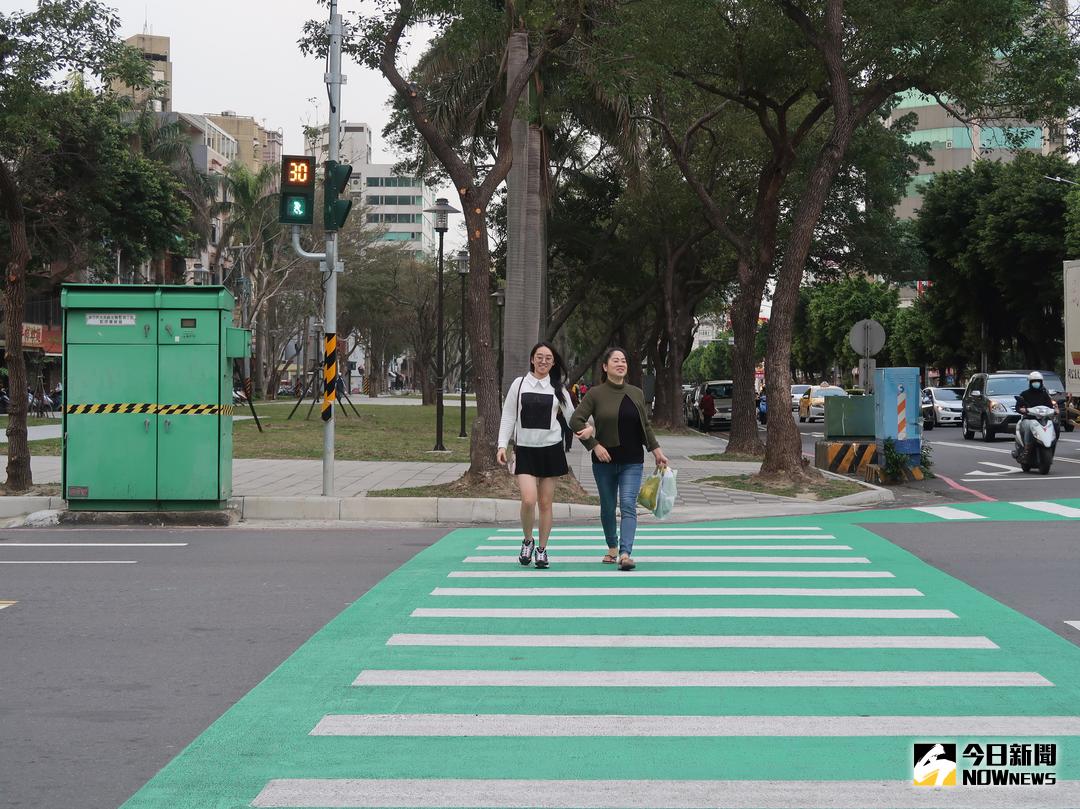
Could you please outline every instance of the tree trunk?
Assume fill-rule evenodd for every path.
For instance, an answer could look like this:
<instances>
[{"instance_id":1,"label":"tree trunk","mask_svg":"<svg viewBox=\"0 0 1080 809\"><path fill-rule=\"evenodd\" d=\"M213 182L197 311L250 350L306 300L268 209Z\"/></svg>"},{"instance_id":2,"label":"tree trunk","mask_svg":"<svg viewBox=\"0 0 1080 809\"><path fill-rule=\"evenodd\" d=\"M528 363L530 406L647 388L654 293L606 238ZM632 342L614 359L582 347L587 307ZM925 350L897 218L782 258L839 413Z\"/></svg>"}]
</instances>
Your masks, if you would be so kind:
<instances>
[{"instance_id":1,"label":"tree trunk","mask_svg":"<svg viewBox=\"0 0 1080 809\"><path fill-rule=\"evenodd\" d=\"M542 304L544 267L547 251L544 242L546 216L540 179L541 167L541 134L538 128L529 125L529 88L522 93L517 113L512 126L513 160L507 179L507 243L504 334L503 349L503 378L500 382L501 391L505 391L511 380L528 370L528 352L539 338L542 330ZM507 86L513 83L528 59L528 34L522 30L511 33L507 46Z\"/></svg>"},{"instance_id":2,"label":"tree trunk","mask_svg":"<svg viewBox=\"0 0 1080 809\"><path fill-rule=\"evenodd\" d=\"M749 455L762 455L765 448L759 437L754 409L754 398L755 364L754 357L758 320L764 284L764 275L760 280L756 278L749 284L741 284L733 302L731 315L734 343L732 350L732 419L726 453Z\"/></svg>"},{"instance_id":3,"label":"tree trunk","mask_svg":"<svg viewBox=\"0 0 1080 809\"><path fill-rule=\"evenodd\" d=\"M8 374L9 405L7 434L8 442L7 487L12 493L28 490L33 483L27 437L27 416L28 408L26 370L22 344L22 323L24 314L26 269L30 256L24 218L18 201L12 198L7 205L8 209L7 223L10 235L12 249L6 269L7 275L4 292L5 308L5 351Z\"/></svg>"},{"instance_id":4,"label":"tree trunk","mask_svg":"<svg viewBox=\"0 0 1080 809\"><path fill-rule=\"evenodd\" d=\"M769 402L784 403L784 407L771 409L768 425L768 439L761 475L796 478L805 475L806 464L803 458L801 437L787 403L790 399L791 369L791 344L802 276L815 231L828 194L853 133L855 122L851 115L837 110L835 122L827 140L817 157L805 190L796 210L778 278L771 313L767 349L766 395Z\"/></svg>"},{"instance_id":5,"label":"tree trunk","mask_svg":"<svg viewBox=\"0 0 1080 809\"><path fill-rule=\"evenodd\" d=\"M468 193L460 199L464 211L469 238L470 268L467 284L467 332L472 363L472 387L476 395L476 415L470 435L470 463L469 476L476 482L498 470L496 455L501 409L500 385L496 378L497 372L489 304L491 260L487 222L482 209L471 203Z\"/></svg>"},{"instance_id":6,"label":"tree trunk","mask_svg":"<svg viewBox=\"0 0 1080 809\"><path fill-rule=\"evenodd\" d=\"M693 316L694 302L689 296L685 278L678 278L678 268L687 251L696 239L692 239L674 249L669 246L662 271L661 284L662 295L658 319L660 323L660 342L664 349L662 361L658 363L655 383L653 420L657 425L677 429L685 427L681 392L683 363L687 355L693 331Z\"/></svg>"}]
</instances>

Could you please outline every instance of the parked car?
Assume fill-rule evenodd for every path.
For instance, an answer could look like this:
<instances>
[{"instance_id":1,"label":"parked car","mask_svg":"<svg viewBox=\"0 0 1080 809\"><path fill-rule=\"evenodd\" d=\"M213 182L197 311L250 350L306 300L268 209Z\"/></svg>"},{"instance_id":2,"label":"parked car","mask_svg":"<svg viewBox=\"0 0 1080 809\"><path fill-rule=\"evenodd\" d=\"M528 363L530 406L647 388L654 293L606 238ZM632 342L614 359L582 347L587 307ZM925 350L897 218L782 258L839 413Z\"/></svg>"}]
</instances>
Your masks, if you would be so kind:
<instances>
[{"instance_id":1,"label":"parked car","mask_svg":"<svg viewBox=\"0 0 1080 809\"><path fill-rule=\"evenodd\" d=\"M799 399L799 422L819 420L824 421L825 405L825 399L831 397L845 397L849 395L842 387L831 385L824 386L811 386Z\"/></svg>"},{"instance_id":2,"label":"parked car","mask_svg":"<svg viewBox=\"0 0 1080 809\"><path fill-rule=\"evenodd\" d=\"M791 410L794 412L798 412L800 399L811 387L810 385L798 384L793 384L790 389L791 391Z\"/></svg>"},{"instance_id":3,"label":"parked car","mask_svg":"<svg viewBox=\"0 0 1080 809\"><path fill-rule=\"evenodd\" d=\"M731 421L733 382L729 380L713 380L698 385L693 392L693 397L690 403L688 424L696 428L705 430L723 425L730 427ZM706 424L700 409L701 400L707 390L713 396L715 411L710 424Z\"/></svg>"},{"instance_id":4,"label":"parked car","mask_svg":"<svg viewBox=\"0 0 1080 809\"><path fill-rule=\"evenodd\" d=\"M1053 371L1043 371L1039 371L1043 377L1045 389L1058 406L1059 416L1055 423L1066 432L1072 432L1075 426L1073 421L1067 417L1067 396L1064 384L1059 376ZM1019 374L1027 377L1034 369L1028 370L1003 370L997 372L1004 374Z\"/></svg>"},{"instance_id":5,"label":"parked car","mask_svg":"<svg viewBox=\"0 0 1080 809\"><path fill-rule=\"evenodd\" d=\"M1015 397L1028 387L1027 374L1005 373L976 373L969 381L964 393L962 403L962 425L964 438L970 440L974 438L976 430L980 432L983 441L992 441L997 432L1014 429L1020 417L1015 408L1016 402Z\"/></svg>"},{"instance_id":6,"label":"parked car","mask_svg":"<svg viewBox=\"0 0 1080 809\"><path fill-rule=\"evenodd\" d=\"M929 430L939 426L958 426L962 420L962 402L964 394L964 388L954 387L928 387L923 390L921 410L924 429Z\"/></svg>"}]
</instances>

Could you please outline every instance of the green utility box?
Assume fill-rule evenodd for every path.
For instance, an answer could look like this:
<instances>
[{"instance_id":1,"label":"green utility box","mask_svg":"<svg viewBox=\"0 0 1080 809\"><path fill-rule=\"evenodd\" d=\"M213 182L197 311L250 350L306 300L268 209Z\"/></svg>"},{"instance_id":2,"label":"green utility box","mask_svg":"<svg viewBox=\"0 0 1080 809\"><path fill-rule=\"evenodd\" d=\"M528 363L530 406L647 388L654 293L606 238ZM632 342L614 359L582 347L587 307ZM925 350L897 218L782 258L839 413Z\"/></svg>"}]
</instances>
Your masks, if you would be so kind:
<instances>
[{"instance_id":1,"label":"green utility box","mask_svg":"<svg viewBox=\"0 0 1080 809\"><path fill-rule=\"evenodd\" d=\"M824 435L827 440L841 439L848 440L863 438L873 440L875 433L875 423L874 396L856 395L847 397L829 397L825 399Z\"/></svg>"},{"instance_id":2,"label":"green utility box","mask_svg":"<svg viewBox=\"0 0 1080 809\"><path fill-rule=\"evenodd\" d=\"M73 511L155 511L224 508L232 491L232 359L249 355L249 332L232 327L234 299L222 286L65 285L61 297L64 319L63 495Z\"/></svg>"}]
</instances>

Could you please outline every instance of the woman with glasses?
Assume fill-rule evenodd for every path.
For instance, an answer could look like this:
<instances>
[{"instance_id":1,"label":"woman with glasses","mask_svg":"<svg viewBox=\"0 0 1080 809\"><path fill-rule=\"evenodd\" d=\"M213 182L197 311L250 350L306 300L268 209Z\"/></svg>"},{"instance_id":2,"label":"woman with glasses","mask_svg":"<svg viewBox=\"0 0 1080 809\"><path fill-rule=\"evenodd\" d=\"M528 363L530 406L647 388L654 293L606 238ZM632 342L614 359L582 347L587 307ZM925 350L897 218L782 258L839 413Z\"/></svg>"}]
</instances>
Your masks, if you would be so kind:
<instances>
[{"instance_id":1,"label":"woman with glasses","mask_svg":"<svg viewBox=\"0 0 1080 809\"><path fill-rule=\"evenodd\" d=\"M569 471L564 450L564 426L574 412L570 398L564 386L566 374L562 361L554 347L549 342L540 342L530 351L530 372L512 382L504 402L498 444L497 461L507 465L507 448L512 437L514 441L514 457L510 464L510 472L515 475L521 495L521 522L523 537L519 558L521 564L526 567L532 562L540 569L549 567L547 547L553 520L553 504L556 479ZM535 509L539 504L539 535L537 546L533 537Z\"/></svg>"}]
</instances>

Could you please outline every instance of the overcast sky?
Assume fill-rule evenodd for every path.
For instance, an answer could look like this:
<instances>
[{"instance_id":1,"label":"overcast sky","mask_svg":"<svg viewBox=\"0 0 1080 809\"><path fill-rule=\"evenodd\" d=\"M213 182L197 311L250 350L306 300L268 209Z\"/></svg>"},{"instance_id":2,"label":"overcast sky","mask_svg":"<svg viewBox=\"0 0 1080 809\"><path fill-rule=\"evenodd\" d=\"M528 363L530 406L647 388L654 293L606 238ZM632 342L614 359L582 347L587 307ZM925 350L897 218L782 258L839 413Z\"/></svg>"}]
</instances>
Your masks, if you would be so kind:
<instances>
[{"instance_id":1,"label":"overcast sky","mask_svg":"<svg viewBox=\"0 0 1080 809\"><path fill-rule=\"evenodd\" d=\"M269 129L283 129L286 153L303 152L302 125L327 121L328 111L323 61L302 56L297 45L305 20L328 15L326 10L312 0L103 0L118 11L122 22L121 39L144 31L170 37L173 68L173 109L193 113L219 113L226 110L253 117ZM374 129L373 159L377 162L393 162L398 157L386 149L380 133L388 118L386 104L392 89L383 77L346 59L342 67L349 80L342 89L342 114L347 121L369 123ZM1 11L31 10L36 4L30 0L0 0ZM360 0L341 0L341 11L359 10L365 4ZM407 51L398 64L406 67Z\"/></svg>"}]
</instances>

